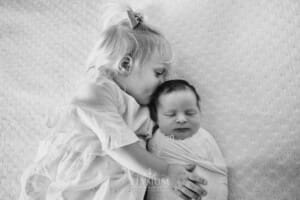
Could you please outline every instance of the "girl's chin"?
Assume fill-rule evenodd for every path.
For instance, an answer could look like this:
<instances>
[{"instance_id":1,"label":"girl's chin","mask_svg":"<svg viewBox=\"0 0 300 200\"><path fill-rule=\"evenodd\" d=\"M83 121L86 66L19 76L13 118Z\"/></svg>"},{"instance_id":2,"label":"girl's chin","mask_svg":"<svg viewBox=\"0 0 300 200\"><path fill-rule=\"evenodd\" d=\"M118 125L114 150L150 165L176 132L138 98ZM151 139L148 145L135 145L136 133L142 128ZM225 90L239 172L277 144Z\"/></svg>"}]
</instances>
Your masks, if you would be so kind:
<instances>
[{"instance_id":1,"label":"girl's chin","mask_svg":"<svg viewBox=\"0 0 300 200\"><path fill-rule=\"evenodd\" d=\"M147 106L149 103L149 101L138 101L138 103L142 106Z\"/></svg>"},{"instance_id":2,"label":"girl's chin","mask_svg":"<svg viewBox=\"0 0 300 200\"><path fill-rule=\"evenodd\" d=\"M147 106L150 102L150 98L145 98L137 100L138 103L143 106Z\"/></svg>"}]
</instances>

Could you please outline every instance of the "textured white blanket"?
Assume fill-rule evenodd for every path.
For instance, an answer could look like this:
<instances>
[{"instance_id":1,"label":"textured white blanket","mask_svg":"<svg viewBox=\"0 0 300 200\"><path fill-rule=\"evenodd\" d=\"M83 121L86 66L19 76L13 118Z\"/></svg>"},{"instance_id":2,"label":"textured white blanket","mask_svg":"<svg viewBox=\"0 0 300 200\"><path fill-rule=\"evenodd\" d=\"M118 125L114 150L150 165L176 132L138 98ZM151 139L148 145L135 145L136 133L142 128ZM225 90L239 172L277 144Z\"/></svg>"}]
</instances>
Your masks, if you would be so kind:
<instances>
[{"instance_id":1,"label":"textured white blanket","mask_svg":"<svg viewBox=\"0 0 300 200\"><path fill-rule=\"evenodd\" d=\"M136 1L132 5L139 8L146 14L146 19L162 30L171 42L176 53L175 69L177 76L185 78L195 84L202 98L202 126L215 137L224 155L229 168L229 199L234 200L270 199L281 200L286 199L293 200L300 199L300 56L300 2L296 0L248 1L222 0L174 0ZM55 107L65 103L66 99L70 96L81 76L85 72L84 63L97 38L100 28L100 9L104 1L100 0L81 1L39 0L32 1L0 0L0 200L16 199L19 192L19 179L22 171L32 160L37 148L38 140L49 134L46 124L46 117Z\"/></svg>"}]
</instances>

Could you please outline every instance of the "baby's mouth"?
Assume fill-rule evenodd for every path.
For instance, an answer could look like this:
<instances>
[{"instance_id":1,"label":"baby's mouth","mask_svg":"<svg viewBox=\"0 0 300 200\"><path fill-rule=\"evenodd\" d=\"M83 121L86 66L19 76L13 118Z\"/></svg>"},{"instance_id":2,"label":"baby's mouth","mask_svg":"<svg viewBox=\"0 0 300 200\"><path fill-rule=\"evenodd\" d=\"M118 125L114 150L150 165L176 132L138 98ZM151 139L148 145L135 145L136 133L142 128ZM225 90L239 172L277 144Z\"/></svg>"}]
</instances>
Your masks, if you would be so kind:
<instances>
[{"instance_id":1,"label":"baby's mouth","mask_svg":"<svg viewBox=\"0 0 300 200\"><path fill-rule=\"evenodd\" d=\"M190 130L190 128L175 128L174 131L179 132L185 132Z\"/></svg>"}]
</instances>

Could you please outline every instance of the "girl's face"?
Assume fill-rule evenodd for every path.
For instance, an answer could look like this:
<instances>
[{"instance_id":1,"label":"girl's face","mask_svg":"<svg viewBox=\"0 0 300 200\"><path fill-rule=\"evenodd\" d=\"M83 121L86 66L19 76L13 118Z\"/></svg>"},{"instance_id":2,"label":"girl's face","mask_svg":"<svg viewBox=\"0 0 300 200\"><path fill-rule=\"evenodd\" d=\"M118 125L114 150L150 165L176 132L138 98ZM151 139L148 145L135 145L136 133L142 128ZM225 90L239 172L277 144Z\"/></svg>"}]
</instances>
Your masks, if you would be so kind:
<instances>
[{"instance_id":1,"label":"girl's face","mask_svg":"<svg viewBox=\"0 0 300 200\"><path fill-rule=\"evenodd\" d=\"M126 92L135 98L138 103L142 105L146 105L150 102L150 98L155 89L163 82L164 82L169 69L169 64L168 64L162 61L164 60L158 57L160 56L153 55L151 59L147 62L145 62L143 66L133 66L133 68L129 75L124 79L123 85Z\"/></svg>"},{"instance_id":2,"label":"girl's face","mask_svg":"<svg viewBox=\"0 0 300 200\"><path fill-rule=\"evenodd\" d=\"M191 136L199 130L200 124L200 110L197 105L196 95L190 90L183 90L181 91L177 91L166 94L164 94L159 97L159 104L157 110L157 122L160 129L165 135L172 137L176 139L183 139Z\"/></svg>"}]
</instances>

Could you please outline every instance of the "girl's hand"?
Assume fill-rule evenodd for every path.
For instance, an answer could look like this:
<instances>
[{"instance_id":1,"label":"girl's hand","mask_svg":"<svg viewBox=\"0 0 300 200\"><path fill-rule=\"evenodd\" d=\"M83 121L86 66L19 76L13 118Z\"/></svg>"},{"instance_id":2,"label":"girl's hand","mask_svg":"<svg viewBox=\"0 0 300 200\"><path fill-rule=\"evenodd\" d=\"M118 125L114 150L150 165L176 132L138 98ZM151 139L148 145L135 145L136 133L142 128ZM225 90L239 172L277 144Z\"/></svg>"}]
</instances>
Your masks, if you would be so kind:
<instances>
[{"instance_id":1,"label":"girl's hand","mask_svg":"<svg viewBox=\"0 0 300 200\"><path fill-rule=\"evenodd\" d=\"M171 187L175 192L178 196L185 200L195 199L199 200L200 199L208 193L199 185L206 185L207 181L192 172L194 170L195 166L196 165L185 165L169 164L168 167L168 177L170 184Z\"/></svg>"}]
</instances>

